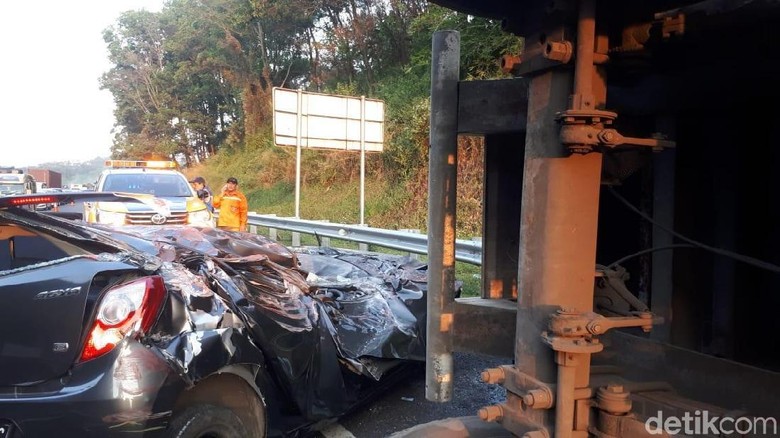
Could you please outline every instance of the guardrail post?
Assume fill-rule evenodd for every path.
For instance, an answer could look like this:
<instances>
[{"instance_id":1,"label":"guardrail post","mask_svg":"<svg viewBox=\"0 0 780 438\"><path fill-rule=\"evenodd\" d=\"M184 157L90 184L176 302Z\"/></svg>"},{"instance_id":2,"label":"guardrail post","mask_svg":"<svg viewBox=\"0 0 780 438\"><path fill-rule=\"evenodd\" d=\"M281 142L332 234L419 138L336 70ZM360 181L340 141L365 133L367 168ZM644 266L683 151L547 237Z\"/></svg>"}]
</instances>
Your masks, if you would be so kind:
<instances>
[{"instance_id":1,"label":"guardrail post","mask_svg":"<svg viewBox=\"0 0 780 438\"><path fill-rule=\"evenodd\" d=\"M253 234L257 234L257 227L256 225L252 225L250 224L248 228L249 233ZM251 211L247 213L249 214L254 215L258 214L254 211Z\"/></svg>"},{"instance_id":2,"label":"guardrail post","mask_svg":"<svg viewBox=\"0 0 780 438\"><path fill-rule=\"evenodd\" d=\"M399 231L417 234L418 234L422 233L420 229L400 229ZM419 255L415 253L409 252L408 255L410 259L415 260L419 260Z\"/></svg>"},{"instance_id":3,"label":"guardrail post","mask_svg":"<svg viewBox=\"0 0 780 438\"><path fill-rule=\"evenodd\" d=\"M300 233L298 232L292 232L292 239L291 246L296 247L300 246L301 244L300 237Z\"/></svg>"},{"instance_id":4,"label":"guardrail post","mask_svg":"<svg viewBox=\"0 0 780 438\"><path fill-rule=\"evenodd\" d=\"M331 242L329 237L321 236L319 238L321 243L320 244L321 246L326 248L330 248L331 244L330 245ZM329 220L322 220L322 222L328 223L331 221Z\"/></svg>"},{"instance_id":5,"label":"guardrail post","mask_svg":"<svg viewBox=\"0 0 780 438\"><path fill-rule=\"evenodd\" d=\"M278 234L278 230L275 228L269 226L268 229L268 236L271 240L276 241L280 240L279 239ZM278 216L275 214L274 214L263 215L266 217L271 217L275 218Z\"/></svg>"},{"instance_id":6,"label":"guardrail post","mask_svg":"<svg viewBox=\"0 0 780 438\"><path fill-rule=\"evenodd\" d=\"M358 250L361 251L365 251L365 252L369 251L369 244L367 243L359 242L358 245ZM357 226L363 227L367 227L367 225L365 224L360 224Z\"/></svg>"},{"instance_id":7,"label":"guardrail post","mask_svg":"<svg viewBox=\"0 0 780 438\"><path fill-rule=\"evenodd\" d=\"M445 402L452 400L453 376L453 325L454 319L455 243L457 163L457 120L460 53L460 34L456 31L436 31L433 36L432 49L432 64L429 162L428 275L426 359L426 400Z\"/></svg>"}]
</instances>

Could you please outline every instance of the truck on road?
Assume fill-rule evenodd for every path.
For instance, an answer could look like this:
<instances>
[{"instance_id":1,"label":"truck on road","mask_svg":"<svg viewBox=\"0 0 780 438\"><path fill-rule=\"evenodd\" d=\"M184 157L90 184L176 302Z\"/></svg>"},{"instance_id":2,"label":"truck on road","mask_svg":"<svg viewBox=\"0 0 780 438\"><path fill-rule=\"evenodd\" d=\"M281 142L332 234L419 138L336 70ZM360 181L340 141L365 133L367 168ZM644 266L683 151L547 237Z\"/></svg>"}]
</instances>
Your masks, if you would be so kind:
<instances>
[{"instance_id":1,"label":"truck on road","mask_svg":"<svg viewBox=\"0 0 780 438\"><path fill-rule=\"evenodd\" d=\"M30 194L38 192L37 191L36 181L32 175L25 173L20 169L12 168L6 168L4 169L0 169L0 194L10 195L19 194Z\"/></svg>"},{"instance_id":2,"label":"truck on road","mask_svg":"<svg viewBox=\"0 0 780 438\"><path fill-rule=\"evenodd\" d=\"M27 171L36 181L39 185L38 188L62 188L62 173L43 168L29 168Z\"/></svg>"}]
</instances>

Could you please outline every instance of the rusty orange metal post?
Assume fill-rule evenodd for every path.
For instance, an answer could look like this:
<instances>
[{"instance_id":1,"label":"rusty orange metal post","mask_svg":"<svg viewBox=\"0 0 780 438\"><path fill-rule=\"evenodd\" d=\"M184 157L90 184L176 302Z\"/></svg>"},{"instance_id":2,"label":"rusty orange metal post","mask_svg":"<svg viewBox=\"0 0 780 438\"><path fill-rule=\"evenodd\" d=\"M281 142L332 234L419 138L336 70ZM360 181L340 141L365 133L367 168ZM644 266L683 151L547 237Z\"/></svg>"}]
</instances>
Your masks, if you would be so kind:
<instances>
[{"instance_id":1,"label":"rusty orange metal post","mask_svg":"<svg viewBox=\"0 0 780 438\"><path fill-rule=\"evenodd\" d=\"M561 307L570 312L590 312L592 308L602 156L598 153L568 155L559 137L560 127L555 121L557 113L566 110L589 112L605 102L606 94L604 77L596 72L594 65L595 30L594 5L592 0L582 0L580 6L574 76L570 71L560 70L549 71L533 78L530 84L522 208L519 277L520 295L518 314L515 359L518 371L545 382L557 382L554 419L547 411L531 411L529 416L532 421L543 425L558 438L564 438L582 435L574 432L574 390L589 385L590 354L556 354L539 336L546 329L551 315Z\"/></svg>"}]
</instances>

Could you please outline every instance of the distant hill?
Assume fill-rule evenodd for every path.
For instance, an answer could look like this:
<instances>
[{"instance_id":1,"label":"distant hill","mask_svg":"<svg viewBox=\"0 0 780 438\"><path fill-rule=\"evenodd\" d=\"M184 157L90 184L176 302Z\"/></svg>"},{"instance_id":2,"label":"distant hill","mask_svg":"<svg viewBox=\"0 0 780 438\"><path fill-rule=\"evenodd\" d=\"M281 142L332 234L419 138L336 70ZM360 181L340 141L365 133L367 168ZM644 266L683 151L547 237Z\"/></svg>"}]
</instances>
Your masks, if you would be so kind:
<instances>
[{"instance_id":1,"label":"distant hill","mask_svg":"<svg viewBox=\"0 0 780 438\"><path fill-rule=\"evenodd\" d=\"M80 162L56 162L42 163L38 165L29 167L42 168L52 170L61 173L62 177L62 183L65 185L76 184L83 184L94 183L102 170L105 168L104 164L107 157L97 157L91 160Z\"/></svg>"}]
</instances>

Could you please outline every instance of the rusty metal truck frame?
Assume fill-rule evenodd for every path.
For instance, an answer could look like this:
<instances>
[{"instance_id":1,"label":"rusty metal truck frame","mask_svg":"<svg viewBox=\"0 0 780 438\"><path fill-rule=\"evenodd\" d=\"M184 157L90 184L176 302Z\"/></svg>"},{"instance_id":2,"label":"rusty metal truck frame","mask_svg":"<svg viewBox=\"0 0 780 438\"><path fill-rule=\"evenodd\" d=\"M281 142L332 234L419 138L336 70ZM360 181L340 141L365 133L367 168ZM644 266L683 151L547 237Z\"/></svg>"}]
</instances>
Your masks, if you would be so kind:
<instances>
[{"instance_id":1,"label":"rusty metal truck frame","mask_svg":"<svg viewBox=\"0 0 780 438\"><path fill-rule=\"evenodd\" d=\"M453 351L474 351L513 358L512 363L483 372L482 380L507 388L506 402L481 409L477 415L516 436L539 438L656 436L645 427L647 419L659 411L671 416L705 411L712 415L780 417L780 382L776 320L765 306L777 307L777 244L772 220L779 218L778 209L763 206L769 219L763 220L748 191L761 185L768 195L777 195L777 179L767 175L780 160L772 152L771 106L780 93L777 82L764 82L779 70L774 42L780 32L780 7L769 1L684 1L622 2L603 0L556 1L432 0L465 13L503 19L505 28L526 39L523 54L503 57L503 65L514 79L462 82L460 74L460 34L442 30L433 35L432 54L429 210L429 275L426 398L444 402L458 396L453 380ZM454 299L457 165L457 135L474 134L485 136L483 285L481 298ZM604 257L611 251L634 249L639 262L629 266L634 282L628 287L628 272L618 264L598 265L597 255ZM678 227L719 241L710 246L676 232ZM749 250L763 253L767 262L733 252L738 243ZM760 233L737 225L765 224L763 243ZM633 194L625 194L642 174L645 180ZM711 257L682 251L692 248L716 255ZM620 220L628 204L633 221ZM709 187L713 200L703 201ZM695 179L710 175L707 184ZM752 171L762 165L768 172Z\"/></svg>"}]
</instances>

